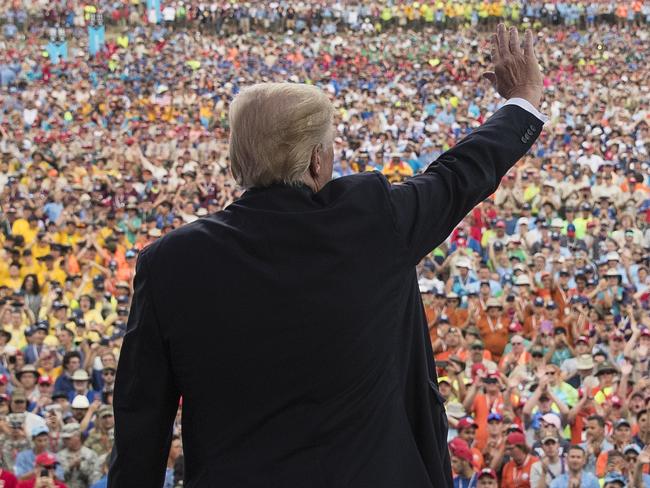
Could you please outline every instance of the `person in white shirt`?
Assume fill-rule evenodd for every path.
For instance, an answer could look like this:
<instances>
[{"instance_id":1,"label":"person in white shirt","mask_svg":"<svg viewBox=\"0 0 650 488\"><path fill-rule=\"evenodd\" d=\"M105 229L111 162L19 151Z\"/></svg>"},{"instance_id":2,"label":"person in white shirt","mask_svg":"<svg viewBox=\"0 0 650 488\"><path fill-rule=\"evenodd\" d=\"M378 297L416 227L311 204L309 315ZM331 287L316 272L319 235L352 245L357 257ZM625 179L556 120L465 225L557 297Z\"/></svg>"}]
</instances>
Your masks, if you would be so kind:
<instances>
[{"instance_id":1,"label":"person in white shirt","mask_svg":"<svg viewBox=\"0 0 650 488\"><path fill-rule=\"evenodd\" d=\"M530 488L548 488L554 479L566 472L566 463L564 458L560 456L559 451L560 444L556 436L549 432L544 434L541 442L544 453L540 460L534 463L531 468L530 475Z\"/></svg>"}]
</instances>

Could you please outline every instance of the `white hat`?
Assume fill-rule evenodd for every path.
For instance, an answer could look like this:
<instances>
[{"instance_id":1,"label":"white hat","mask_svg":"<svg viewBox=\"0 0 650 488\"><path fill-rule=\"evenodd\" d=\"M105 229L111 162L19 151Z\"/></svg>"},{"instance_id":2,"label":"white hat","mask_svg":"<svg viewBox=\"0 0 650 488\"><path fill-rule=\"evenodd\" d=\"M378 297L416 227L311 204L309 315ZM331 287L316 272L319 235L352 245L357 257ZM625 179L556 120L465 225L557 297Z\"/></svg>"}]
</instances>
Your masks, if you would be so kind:
<instances>
[{"instance_id":1,"label":"white hat","mask_svg":"<svg viewBox=\"0 0 650 488\"><path fill-rule=\"evenodd\" d=\"M555 414L553 413L547 413L542 416L541 419L545 422L554 426L559 430L561 430L562 426L560 418Z\"/></svg>"},{"instance_id":2,"label":"white hat","mask_svg":"<svg viewBox=\"0 0 650 488\"><path fill-rule=\"evenodd\" d=\"M611 252L607 253L606 258L607 261L620 261L620 256L618 252L614 251L615 252Z\"/></svg>"},{"instance_id":3,"label":"white hat","mask_svg":"<svg viewBox=\"0 0 650 488\"><path fill-rule=\"evenodd\" d=\"M529 221L528 218L524 217L518 218L517 225L529 225Z\"/></svg>"},{"instance_id":4,"label":"white hat","mask_svg":"<svg viewBox=\"0 0 650 488\"><path fill-rule=\"evenodd\" d=\"M71 403L71 407L75 409L85 409L89 408L90 404L88 399L86 396L82 395L76 395Z\"/></svg>"},{"instance_id":5,"label":"white hat","mask_svg":"<svg viewBox=\"0 0 650 488\"><path fill-rule=\"evenodd\" d=\"M524 274L518 276L515 281L515 285L520 286L526 285L530 286L530 280L528 276Z\"/></svg>"},{"instance_id":6,"label":"white hat","mask_svg":"<svg viewBox=\"0 0 650 488\"><path fill-rule=\"evenodd\" d=\"M554 218L551 222L551 227L556 227L561 228L564 226L564 222L562 219L558 218Z\"/></svg>"},{"instance_id":7,"label":"white hat","mask_svg":"<svg viewBox=\"0 0 650 488\"><path fill-rule=\"evenodd\" d=\"M470 269L471 267L469 259L462 257L458 259L456 265L457 268L465 268Z\"/></svg>"}]
</instances>

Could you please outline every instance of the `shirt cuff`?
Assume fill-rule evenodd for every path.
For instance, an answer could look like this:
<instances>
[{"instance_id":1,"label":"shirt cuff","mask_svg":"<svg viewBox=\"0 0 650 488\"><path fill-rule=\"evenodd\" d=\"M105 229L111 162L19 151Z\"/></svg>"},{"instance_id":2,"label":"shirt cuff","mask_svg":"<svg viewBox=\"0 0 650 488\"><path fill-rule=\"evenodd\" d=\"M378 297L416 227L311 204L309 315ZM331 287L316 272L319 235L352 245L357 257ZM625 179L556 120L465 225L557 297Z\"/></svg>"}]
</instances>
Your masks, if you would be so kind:
<instances>
[{"instance_id":1,"label":"shirt cuff","mask_svg":"<svg viewBox=\"0 0 650 488\"><path fill-rule=\"evenodd\" d=\"M516 105L527 111L539 119L544 123L549 122L549 117L541 113L528 101L522 98L513 97L507 100L502 106L511 105Z\"/></svg>"}]
</instances>

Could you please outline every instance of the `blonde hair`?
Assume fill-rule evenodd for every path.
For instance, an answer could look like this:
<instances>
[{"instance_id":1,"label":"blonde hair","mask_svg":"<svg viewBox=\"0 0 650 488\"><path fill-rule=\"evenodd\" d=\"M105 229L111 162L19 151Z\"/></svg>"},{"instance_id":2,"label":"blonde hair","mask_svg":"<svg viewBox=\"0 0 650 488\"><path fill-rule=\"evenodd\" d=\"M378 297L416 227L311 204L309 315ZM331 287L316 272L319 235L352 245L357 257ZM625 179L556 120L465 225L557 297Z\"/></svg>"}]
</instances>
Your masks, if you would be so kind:
<instances>
[{"instance_id":1,"label":"blonde hair","mask_svg":"<svg viewBox=\"0 0 650 488\"><path fill-rule=\"evenodd\" d=\"M333 136L333 107L325 93L312 85L289 83L262 83L246 88L235 97L229 108L230 138L229 154L232 173L237 182L244 188L263 187L275 183L296 184L301 182L310 165L312 151L317 145L331 143Z\"/></svg>"}]
</instances>

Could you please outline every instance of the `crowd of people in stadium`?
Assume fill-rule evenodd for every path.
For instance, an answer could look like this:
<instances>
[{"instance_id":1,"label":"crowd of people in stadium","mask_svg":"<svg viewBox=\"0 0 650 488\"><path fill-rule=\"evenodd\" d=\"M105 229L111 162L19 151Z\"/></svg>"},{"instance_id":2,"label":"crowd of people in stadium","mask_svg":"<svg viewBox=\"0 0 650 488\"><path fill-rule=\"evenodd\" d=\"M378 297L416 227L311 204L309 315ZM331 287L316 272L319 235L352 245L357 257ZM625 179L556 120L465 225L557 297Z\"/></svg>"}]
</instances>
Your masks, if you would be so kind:
<instances>
[{"instance_id":1,"label":"crowd of people in stadium","mask_svg":"<svg viewBox=\"0 0 650 488\"><path fill-rule=\"evenodd\" d=\"M104 487L113 432L112 390L133 291L132 282L138 251L174 229L225 208L241 194L228 172L228 103L242 87L261 81L311 82L328 91L336 108L335 177L376 169L396 184L415 174L494 113L503 101L480 75L490 64L487 30L499 20L536 28L538 55L544 72L545 96L541 111L551 118L533 149L508 173L498 191L469 214L446 241L418 266L419 282L449 421L449 446L457 488L551 488L603 486L607 488L650 486L650 126L649 91L650 3L646 1L524 2L487 1L429 2L235 2L163 1L158 25L142 0L107 3L103 14L110 29L105 50L89 58L83 28L91 11L82 1L2 1L0 11L0 487ZM167 467L165 488L182 485L181 404ZM56 64L43 54L50 27L62 25L69 41L68 59Z\"/></svg>"}]
</instances>

